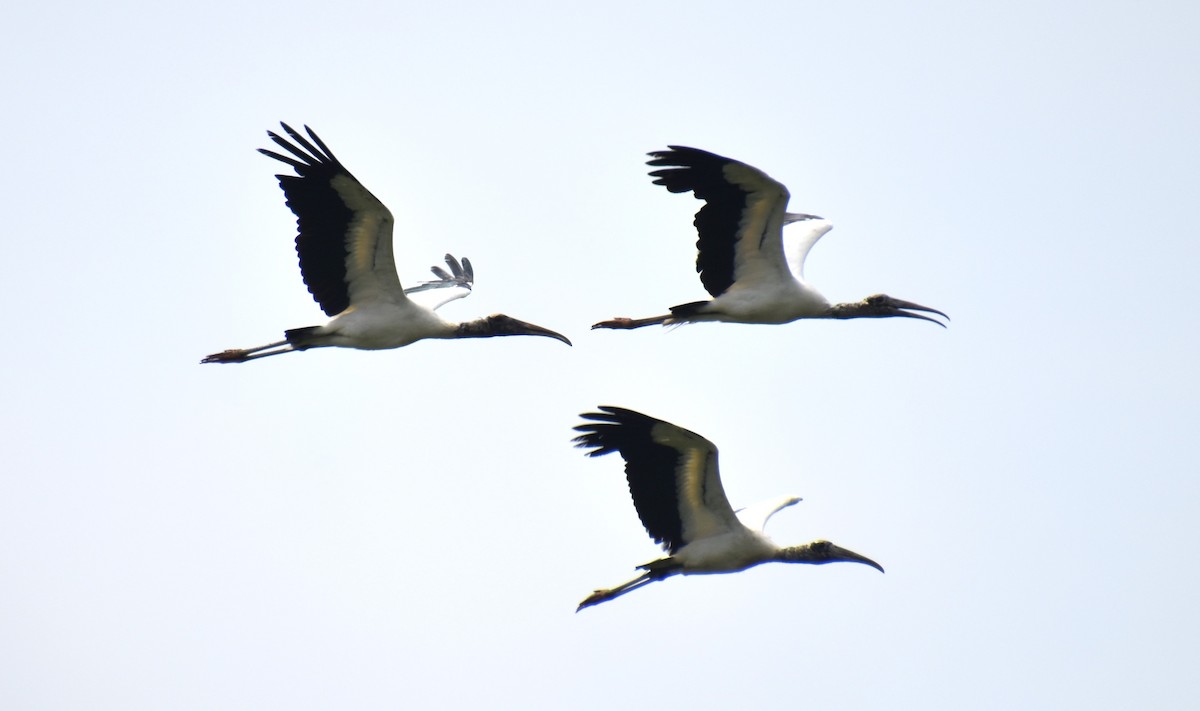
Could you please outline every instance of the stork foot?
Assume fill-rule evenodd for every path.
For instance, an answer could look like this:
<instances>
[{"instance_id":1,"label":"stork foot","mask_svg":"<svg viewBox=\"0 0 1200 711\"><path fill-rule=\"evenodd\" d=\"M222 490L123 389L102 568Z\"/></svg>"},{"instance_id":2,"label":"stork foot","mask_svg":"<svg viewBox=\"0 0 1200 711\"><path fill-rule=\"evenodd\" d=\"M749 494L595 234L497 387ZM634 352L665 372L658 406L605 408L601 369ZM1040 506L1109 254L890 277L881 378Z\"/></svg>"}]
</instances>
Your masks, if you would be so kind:
<instances>
[{"instance_id":1,"label":"stork foot","mask_svg":"<svg viewBox=\"0 0 1200 711\"><path fill-rule=\"evenodd\" d=\"M201 360L201 364L210 363L236 363L246 361L249 353L246 349L230 349L217 353L208 355Z\"/></svg>"},{"instance_id":2,"label":"stork foot","mask_svg":"<svg viewBox=\"0 0 1200 711\"><path fill-rule=\"evenodd\" d=\"M591 329L627 329L638 328L633 319L626 317L617 317L613 319L599 322L591 326Z\"/></svg>"},{"instance_id":3,"label":"stork foot","mask_svg":"<svg viewBox=\"0 0 1200 711\"><path fill-rule=\"evenodd\" d=\"M610 320L598 322L591 327L593 329L608 328L606 329L634 329L652 325L660 325L672 322L673 314L667 314L665 315L636 319L625 317L616 317Z\"/></svg>"},{"instance_id":4,"label":"stork foot","mask_svg":"<svg viewBox=\"0 0 1200 711\"><path fill-rule=\"evenodd\" d=\"M613 590L604 589L594 591L592 595L591 595L581 602L577 608L577 612L585 608L605 601L611 598Z\"/></svg>"}]
</instances>

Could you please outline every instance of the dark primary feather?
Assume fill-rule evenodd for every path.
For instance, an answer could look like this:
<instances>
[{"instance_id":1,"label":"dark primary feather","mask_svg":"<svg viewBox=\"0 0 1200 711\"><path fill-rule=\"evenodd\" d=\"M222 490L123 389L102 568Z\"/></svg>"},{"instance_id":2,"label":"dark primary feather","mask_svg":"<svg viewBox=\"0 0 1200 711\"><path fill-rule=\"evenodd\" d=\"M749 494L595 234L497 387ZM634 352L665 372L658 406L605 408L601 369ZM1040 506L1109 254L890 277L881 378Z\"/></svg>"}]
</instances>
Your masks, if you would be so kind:
<instances>
[{"instance_id":1,"label":"dark primary feather","mask_svg":"<svg viewBox=\"0 0 1200 711\"><path fill-rule=\"evenodd\" d=\"M573 440L578 447L592 449L587 456L599 456L618 451L626 462L626 477L636 510L645 528L654 540L673 554L686 543L682 539L682 523L679 513L675 472L681 454L672 447L656 443L652 437L651 431L660 421L630 410L609 406L600 406L603 412L582 414L582 418L597 421L574 427L582 434Z\"/></svg>"},{"instance_id":2,"label":"dark primary feather","mask_svg":"<svg viewBox=\"0 0 1200 711\"><path fill-rule=\"evenodd\" d=\"M405 294L411 294L429 290L450 287L457 287L469 290L473 290L474 273L469 259L464 257L460 262L450 254L446 254L444 258L451 271L449 272L436 265L431 267L431 271L438 279L422 282L413 287L404 289Z\"/></svg>"},{"instance_id":3,"label":"dark primary feather","mask_svg":"<svg viewBox=\"0 0 1200 711\"><path fill-rule=\"evenodd\" d=\"M473 282L474 275L472 266L468 258L463 258L461 263L448 253L445 257L445 261L450 268L456 280L469 282Z\"/></svg>"},{"instance_id":4,"label":"dark primary feather","mask_svg":"<svg viewBox=\"0 0 1200 711\"><path fill-rule=\"evenodd\" d=\"M353 219L353 213L330 183L338 175L353 177L311 129L304 127L313 143L284 123L280 124L300 148L273 132L267 132L272 140L296 158L286 156L267 149L259 149L260 153L291 165L298 175L276 175L286 197L286 203L297 217L298 229L296 248L303 280L316 301L327 315L334 316L345 310L350 304L349 290L346 283L347 227Z\"/></svg>"},{"instance_id":5,"label":"dark primary feather","mask_svg":"<svg viewBox=\"0 0 1200 711\"><path fill-rule=\"evenodd\" d=\"M748 193L738 186L727 181L723 171L725 166L736 161L703 150L680 146L670 146L671 150L652 152L648 165L669 167L649 173L656 178L653 182L675 193L690 192L707 203L696 213L694 223L698 232L696 269L706 290L715 298L724 293L734 281L735 246L742 213L746 206Z\"/></svg>"},{"instance_id":6,"label":"dark primary feather","mask_svg":"<svg viewBox=\"0 0 1200 711\"><path fill-rule=\"evenodd\" d=\"M463 258L460 262L450 254L446 254L444 259L451 271L449 272L435 265L431 268L431 272L443 283L454 283L468 289L472 288L474 281L474 275L473 268L468 258ZM438 283L436 282L425 282L421 286Z\"/></svg>"}]
</instances>

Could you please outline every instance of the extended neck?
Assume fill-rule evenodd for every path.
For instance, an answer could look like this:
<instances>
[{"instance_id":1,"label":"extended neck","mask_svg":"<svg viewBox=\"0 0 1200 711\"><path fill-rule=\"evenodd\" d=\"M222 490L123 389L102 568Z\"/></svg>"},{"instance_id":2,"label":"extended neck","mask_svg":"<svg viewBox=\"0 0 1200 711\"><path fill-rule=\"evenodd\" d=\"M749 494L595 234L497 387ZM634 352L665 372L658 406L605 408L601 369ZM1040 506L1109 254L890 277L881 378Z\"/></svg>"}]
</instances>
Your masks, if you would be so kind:
<instances>
[{"instance_id":1,"label":"extended neck","mask_svg":"<svg viewBox=\"0 0 1200 711\"><path fill-rule=\"evenodd\" d=\"M838 303L829 306L829 318L838 319L849 319L867 317L872 315L869 311L869 307L865 301L858 302Z\"/></svg>"},{"instance_id":2,"label":"extended neck","mask_svg":"<svg viewBox=\"0 0 1200 711\"><path fill-rule=\"evenodd\" d=\"M847 549L842 548L826 540L819 540L806 544L787 547L779 549L776 556L776 560L783 562L815 564L822 564L834 562L850 562L861 563L873 567L883 573L883 569L879 564L868 558Z\"/></svg>"},{"instance_id":3,"label":"extended neck","mask_svg":"<svg viewBox=\"0 0 1200 711\"><path fill-rule=\"evenodd\" d=\"M489 318L481 318L473 320L462 322L457 325L452 335L453 338L483 338L497 336L496 328Z\"/></svg>"},{"instance_id":4,"label":"extended neck","mask_svg":"<svg viewBox=\"0 0 1200 711\"><path fill-rule=\"evenodd\" d=\"M461 323L454 329L452 338L478 338L517 335L542 336L557 339L571 346L571 342L566 337L554 331L501 314L497 314Z\"/></svg>"},{"instance_id":5,"label":"extended neck","mask_svg":"<svg viewBox=\"0 0 1200 711\"><path fill-rule=\"evenodd\" d=\"M828 562L827 557L822 555L816 548L818 543L823 542L814 542L801 545L790 546L781 548L777 551L777 560L782 562L801 563L807 563L811 564Z\"/></svg>"},{"instance_id":6,"label":"extended neck","mask_svg":"<svg viewBox=\"0 0 1200 711\"><path fill-rule=\"evenodd\" d=\"M857 302L833 304L829 309L827 317L836 319L904 317L930 321L944 327L946 325L935 319L915 312L933 313L948 319L943 312L915 303L893 298L883 294L875 294Z\"/></svg>"}]
</instances>

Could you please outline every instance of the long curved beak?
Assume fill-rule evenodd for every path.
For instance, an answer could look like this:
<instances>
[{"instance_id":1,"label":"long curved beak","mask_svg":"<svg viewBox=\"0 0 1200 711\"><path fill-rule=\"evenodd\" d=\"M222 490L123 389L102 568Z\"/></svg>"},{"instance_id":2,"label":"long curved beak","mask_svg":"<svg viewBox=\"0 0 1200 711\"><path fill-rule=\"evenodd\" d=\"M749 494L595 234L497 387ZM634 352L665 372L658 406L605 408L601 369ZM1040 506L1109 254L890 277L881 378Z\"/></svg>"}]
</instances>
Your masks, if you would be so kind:
<instances>
[{"instance_id":1,"label":"long curved beak","mask_svg":"<svg viewBox=\"0 0 1200 711\"><path fill-rule=\"evenodd\" d=\"M889 308L889 315L913 318L929 321L937 324L945 328L945 324L933 318L915 313L910 313L910 311L917 311L936 314L944 318L949 321L950 317L941 311L915 303L889 297L887 305Z\"/></svg>"},{"instance_id":2,"label":"long curved beak","mask_svg":"<svg viewBox=\"0 0 1200 711\"><path fill-rule=\"evenodd\" d=\"M516 319L512 319L511 327L514 329L512 333L500 334L498 335L523 335L542 336L552 338L561 341L569 346L573 345L571 341L563 335L552 330Z\"/></svg>"},{"instance_id":3,"label":"long curved beak","mask_svg":"<svg viewBox=\"0 0 1200 711\"><path fill-rule=\"evenodd\" d=\"M847 549L831 544L829 550L829 562L854 562L868 565L878 570L882 573L885 572L882 566L870 559Z\"/></svg>"}]
</instances>

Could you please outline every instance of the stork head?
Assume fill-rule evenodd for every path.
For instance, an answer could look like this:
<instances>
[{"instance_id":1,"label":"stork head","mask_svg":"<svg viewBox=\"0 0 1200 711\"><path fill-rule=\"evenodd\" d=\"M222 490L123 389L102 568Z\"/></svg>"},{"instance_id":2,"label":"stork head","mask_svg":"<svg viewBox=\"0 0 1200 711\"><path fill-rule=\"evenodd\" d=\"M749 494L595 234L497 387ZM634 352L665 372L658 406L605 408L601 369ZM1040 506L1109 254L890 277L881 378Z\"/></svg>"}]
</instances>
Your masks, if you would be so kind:
<instances>
[{"instance_id":1,"label":"stork head","mask_svg":"<svg viewBox=\"0 0 1200 711\"><path fill-rule=\"evenodd\" d=\"M885 570L877 563L870 559L847 549L842 548L826 540L819 540L807 544L780 549L778 559L783 562L788 562L814 564L822 564L836 562L852 562L866 564L882 572Z\"/></svg>"},{"instance_id":2,"label":"stork head","mask_svg":"<svg viewBox=\"0 0 1200 711\"><path fill-rule=\"evenodd\" d=\"M494 314L483 318L461 323L456 329L455 337L462 338L475 338L499 336L525 335L550 337L563 342L568 345L572 345L569 339L554 331L501 314Z\"/></svg>"},{"instance_id":3,"label":"stork head","mask_svg":"<svg viewBox=\"0 0 1200 711\"><path fill-rule=\"evenodd\" d=\"M831 317L838 319L867 318L904 317L926 320L945 327L943 323L934 318L911 312L918 311L936 314L948 320L949 318L945 313L929 307L891 297L885 294L876 294L867 297L858 302L835 304L831 309Z\"/></svg>"}]
</instances>

